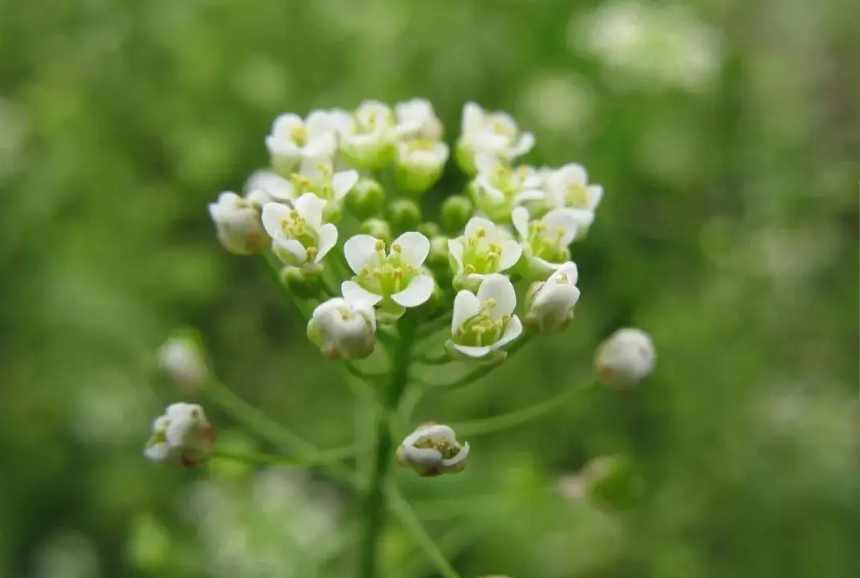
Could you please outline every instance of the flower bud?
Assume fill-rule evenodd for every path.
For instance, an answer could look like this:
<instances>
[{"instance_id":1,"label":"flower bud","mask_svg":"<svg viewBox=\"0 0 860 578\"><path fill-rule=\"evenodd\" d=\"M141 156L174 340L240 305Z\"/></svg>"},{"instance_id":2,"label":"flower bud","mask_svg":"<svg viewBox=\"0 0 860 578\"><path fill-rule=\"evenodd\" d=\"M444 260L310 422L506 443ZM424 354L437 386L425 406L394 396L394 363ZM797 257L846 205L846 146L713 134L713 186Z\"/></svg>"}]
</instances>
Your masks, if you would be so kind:
<instances>
[{"instance_id":1,"label":"flower bud","mask_svg":"<svg viewBox=\"0 0 860 578\"><path fill-rule=\"evenodd\" d=\"M580 291L576 286L578 275L576 264L568 262L563 265L544 282L533 283L526 294L526 306L527 312L524 318L524 324L532 330L538 333L552 333L562 331L566 328L573 317L573 309L579 299Z\"/></svg>"},{"instance_id":2,"label":"flower bud","mask_svg":"<svg viewBox=\"0 0 860 578\"><path fill-rule=\"evenodd\" d=\"M323 351L326 356L332 359L359 359L367 357L372 353L375 347L376 318L372 308L348 302L341 298L333 298L317 306L307 327L308 338Z\"/></svg>"},{"instance_id":3,"label":"flower bud","mask_svg":"<svg viewBox=\"0 0 860 578\"><path fill-rule=\"evenodd\" d=\"M387 244L391 243L393 237L392 233L391 226L387 221L377 218L369 218L360 225L361 232L383 241Z\"/></svg>"},{"instance_id":4,"label":"flower bud","mask_svg":"<svg viewBox=\"0 0 860 578\"><path fill-rule=\"evenodd\" d=\"M421 477L433 477L462 471L466 466L466 459L469 453L469 444L465 443L461 446L457 441L454 431L447 426L431 422L421 425L411 434L404 439L396 453L396 461L401 467L413 469Z\"/></svg>"},{"instance_id":5,"label":"flower bud","mask_svg":"<svg viewBox=\"0 0 860 578\"><path fill-rule=\"evenodd\" d=\"M399 232L412 231L416 230L421 222L421 209L416 201L408 199L397 199L390 204L390 208L391 222L394 229Z\"/></svg>"},{"instance_id":6,"label":"flower bud","mask_svg":"<svg viewBox=\"0 0 860 578\"><path fill-rule=\"evenodd\" d=\"M446 198L441 207L441 227L448 235L459 235L463 230L466 224L473 215L474 207L472 202L468 197L460 195L457 195Z\"/></svg>"},{"instance_id":7,"label":"flower bud","mask_svg":"<svg viewBox=\"0 0 860 578\"><path fill-rule=\"evenodd\" d=\"M451 273L449 262L449 237L442 235L438 235L430 238L430 251L427 262L428 265L436 274L443 273L450 277Z\"/></svg>"},{"instance_id":8,"label":"flower bud","mask_svg":"<svg viewBox=\"0 0 860 578\"><path fill-rule=\"evenodd\" d=\"M153 432L145 447L144 455L152 461L167 463L189 469L201 466L208 458L215 444L216 434L214 427L209 424L202 407L196 404L174 403L167 408L165 414L155 420L153 424Z\"/></svg>"},{"instance_id":9,"label":"flower bud","mask_svg":"<svg viewBox=\"0 0 860 578\"><path fill-rule=\"evenodd\" d=\"M295 296L301 298L318 298L322 293L324 286L324 280L322 277L323 267L320 265L307 265L303 267L286 266L282 268L280 272L280 278L285 287Z\"/></svg>"},{"instance_id":10,"label":"flower bud","mask_svg":"<svg viewBox=\"0 0 860 578\"><path fill-rule=\"evenodd\" d=\"M584 485L586 498L599 508L613 511L628 510L636 505L640 501L644 483L632 461L624 455L597 457L583 468L580 477Z\"/></svg>"},{"instance_id":11,"label":"flower bud","mask_svg":"<svg viewBox=\"0 0 860 578\"><path fill-rule=\"evenodd\" d=\"M262 226L259 206L247 200L232 192L222 192L218 197L217 202L208 204L211 219L215 223L218 238L224 248L235 254L245 255L261 253L269 248L270 240Z\"/></svg>"},{"instance_id":12,"label":"flower bud","mask_svg":"<svg viewBox=\"0 0 860 578\"><path fill-rule=\"evenodd\" d=\"M431 239L436 236L441 235L441 230L438 224L434 222L428 221L423 223L422 223L417 227L417 231L422 234Z\"/></svg>"},{"instance_id":13,"label":"flower bud","mask_svg":"<svg viewBox=\"0 0 860 578\"><path fill-rule=\"evenodd\" d=\"M385 200L385 194L381 185L375 180L368 178L361 178L346 198L347 206L348 210L360 219L367 219L380 214L383 208Z\"/></svg>"},{"instance_id":14,"label":"flower bud","mask_svg":"<svg viewBox=\"0 0 860 578\"><path fill-rule=\"evenodd\" d=\"M438 141L422 140L410 140L398 143L395 170L397 181L401 188L408 192L415 194L423 193L432 187L442 175L443 168L449 156L449 149L447 144Z\"/></svg>"},{"instance_id":15,"label":"flower bud","mask_svg":"<svg viewBox=\"0 0 860 578\"><path fill-rule=\"evenodd\" d=\"M208 370L203 349L198 335L190 329L182 329L175 332L160 348L158 352L158 361L161 369L177 382L191 390L196 389L203 385L208 375Z\"/></svg>"},{"instance_id":16,"label":"flower bud","mask_svg":"<svg viewBox=\"0 0 860 578\"><path fill-rule=\"evenodd\" d=\"M652 373L656 360L656 351L652 341L646 333L638 329L630 328L624 328L615 332L598 347L595 358L595 369L598 379L612 385L623 387L628 387L640 381Z\"/></svg>"}]
</instances>

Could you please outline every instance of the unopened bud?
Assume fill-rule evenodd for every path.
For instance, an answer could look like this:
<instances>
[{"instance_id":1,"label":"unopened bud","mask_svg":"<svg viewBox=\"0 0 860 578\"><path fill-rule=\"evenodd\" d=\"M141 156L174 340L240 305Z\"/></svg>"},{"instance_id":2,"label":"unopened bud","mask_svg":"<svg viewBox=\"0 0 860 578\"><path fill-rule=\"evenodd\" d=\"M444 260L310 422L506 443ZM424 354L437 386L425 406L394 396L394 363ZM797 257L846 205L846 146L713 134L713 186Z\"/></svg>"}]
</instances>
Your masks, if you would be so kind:
<instances>
[{"instance_id":1,"label":"unopened bud","mask_svg":"<svg viewBox=\"0 0 860 578\"><path fill-rule=\"evenodd\" d=\"M656 362L656 351L652 341L648 334L638 329L630 328L624 328L615 332L598 347L595 357L595 371L598 379L608 384L621 387L629 387L639 382L652 373Z\"/></svg>"},{"instance_id":2,"label":"unopened bud","mask_svg":"<svg viewBox=\"0 0 860 578\"><path fill-rule=\"evenodd\" d=\"M415 431L404 439L397 451L396 456L397 463L402 467L410 468L423 477L434 477L449 473L456 473L465 469L470 447L468 443L458 444L454 431L449 426L437 424L431 422L418 427Z\"/></svg>"},{"instance_id":3,"label":"unopened bud","mask_svg":"<svg viewBox=\"0 0 860 578\"><path fill-rule=\"evenodd\" d=\"M391 218L392 225L395 231L400 232L415 231L421 222L421 211L420 207L416 201L408 199L397 199L391 203L389 210Z\"/></svg>"},{"instance_id":4,"label":"unopened bud","mask_svg":"<svg viewBox=\"0 0 860 578\"><path fill-rule=\"evenodd\" d=\"M346 197L347 209L359 219L367 219L379 215L382 211L385 200L385 194L383 188L377 181L368 178L364 178L359 180L355 187Z\"/></svg>"},{"instance_id":5,"label":"unopened bud","mask_svg":"<svg viewBox=\"0 0 860 578\"><path fill-rule=\"evenodd\" d=\"M167 408L165 414L154 421L152 435L145 447L144 455L151 461L166 463L188 469L199 467L207 460L215 444L216 434L214 427L210 425L201 406L196 404L174 403Z\"/></svg>"},{"instance_id":6,"label":"unopened bud","mask_svg":"<svg viewBox=\"0 0 860 578\"><path fill-rule=\"evenodd\" d=\"M417 227L417 231L424 235L428 238L431 239L436 236L441 235L441 230L438 224L430 221L427 221L422 223Z\"/></svg>"},{"instance_id":7,"label":"unopened bud","mask_svg":"<svg viewBox=\"0 0 860 578\"><path fill-rule=\"evenodd\" d=\"M280 273L280 278L285 287L295 296L301 298L318 298L322 293L324 286L324 281L322 277L323 267L318 265L299 267L287 266L282 269Z\"/></svg>"},{"instance_id":8,"label":"unopened bud","mask_svg":"<svg viewBox=\"0 0 860 578\"><path fill-rule=\"evenodd\" d=\"M473 215L474 209L472 201L467 197L460 195L456 195L447 198L442 204L441 211L441 226L443 231L450 235L455 236L459 235L463 230L466 224Z\"/></svg>"},{"instance_id":9,"label":"unopened bud","mask_svg":"<svg viewBox=\"0 0 860 578\"><path fill-rule=\"evenodd\" d=\"M360 231L384 242L386 245L391 243L393 237L392 232L391 225L385 220L377 218L369 218L360 225Z\"/></svg>"}]
</instances>

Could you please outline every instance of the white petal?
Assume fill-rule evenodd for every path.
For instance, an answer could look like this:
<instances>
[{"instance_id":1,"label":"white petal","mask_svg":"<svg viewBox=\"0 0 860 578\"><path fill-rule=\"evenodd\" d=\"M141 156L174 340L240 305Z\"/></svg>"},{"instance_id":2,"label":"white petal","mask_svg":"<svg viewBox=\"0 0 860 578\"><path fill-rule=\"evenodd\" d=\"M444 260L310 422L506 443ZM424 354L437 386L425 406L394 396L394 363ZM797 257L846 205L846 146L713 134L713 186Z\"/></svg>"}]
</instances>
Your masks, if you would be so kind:
<instances>
[{"instance_id":1,"label":"white petal","mask_svg":"<svg viewBox=\"0 0 860 578\"><path fill-rule=\"evenodd\" d=\"M498 159L494 156L486 153L475 154L474 163L479 174L486 175L495 171L496 168L499 163Z\"/></svg>"},{"instance_id":2,"label":"white petal","mask_svg":"<svg viewBox=\"0 0 860 578\"><path fill-rule=\"evenodd\" d=\"M522 239L528 239L529 233L529 211L523 207L517 207L513 209L511 216L512 224Z\"/></svg>"},{"instance_id":3,"label":"white petal","mask_svg":"<svg viewBox=\"0 0 860 578\"><path fill-rule=\"evenodd\" d=\"M587 171L581 164L571 163L563 166L552 174L548 179L548 185L552 187L557 187L565 189L570 185L577 185L583 187L587 185L588 180Z\"/></svg>"},{"instance_id":4,"label":"white petal","mask_svg":"<svg viewBox=\"0 0 860 578\"><path fill-rule=\"evenodd\" d=\"M464 247L461 241L457 239L449 239L448 242L449 255L453 258L457 265L458 272L463 269L463 260Z\"/></svg>"},{"instance_id":5,"label":"white petal","mask_svg":"<svg viewBox=\"0 0 860 578\"><path fill-rule=\"evenodd\" d=\"M492 351L492 347L488 346L465 346L454 343L451 344L457 351L466 356L472 358L481 358L486 356Z\"/></svg>"},{"instance_id":6,"label":"white petal","mask_svg":"<svg viewBox=\"0 0 860 578\"><path fill-rule=\"evenodd\" d=\"M557 230L561 229L564 233L561 238L561 245L566 246L570 244L576 236L578 224L574 216L571 214L569 209L555 209L546 214L542 219L542 223L546 226L546 233L554 237Z\"/></svg>"},{"instance_id":7,"label":"white petal","mask_svg":"<svg viewBox=\"0 0 860 578\"><path fill-rule=\"evenodd\" d=\"M352 170L334 173L332 180L332 186L334 193L335 200L342 200L350 190L355 186L359 179L358 171Z\"/></svg>"},{"instance_id":8,"label":"white petal","mask_svg":"<svg viewBox=\"0 0 860 578\"><path fill-rule=\"evenodd\" d=\"M410 464L423 465L439 465L442 461L442 454L437 450L430 448L419 448L409 445L405 445L401 447L401 456L403 460Z\"/></svg>"},{"instance_id":9,"label":"white petal","mask_svg":"<svg viewBox=\"0 0 860 578\"><path fill-rule=\"evenodd\" d=\"M535 138L532 133L522 133L516 145L509 150L508 154L514 157L517 157L525 154L533 148L535 144Z\"/></svg>"},{"instance_id":10,"label":"white petal","mask_svg":"<svg viewBox=\"0 0 860 578\"><path fill-rule=\"evenodd\" d=\"M403 440L401 446L413 446L421 440L429 437L445 439L452 441L456 441L455 432L449 426L441 424L433 424L420 426L412 433Z\"/></svg>"},{"instance_id":11,"label":"white petal","mask_svg":"<svg viewBox=\"0 0 860 578\"><path fill-rule=\"evenodd\" d=\"M522 324L518 316L514 315L510 320L507 325L504 333L498 341L493 345L493 349L498 349L513 341L521 335L523 330Z\"/></svg>"},{"instance_id":12,"label":"white petal","mask_svg":"<svg viewBox=\"0 0 860 578\"><path fill-rule=\"evenodd\" d=\"M604 191L602 185L592 185L587 188L587 192L588 206L592 211L596 209L600 203L603 197Z\"/></svg>"},{"instance_id":13,"label":"white petal","mask_svg":"<svg viewBox=\"0 0 860 578\"><path fill-rule=\"evenodd\" d=\"M158 443L149 447L144 450L144 456L149 460L155 462L164 462L168 460L170 456L170 446L166 443Z\"/></svg>"},{"instance_id":14,"label":"white petal","mask_svg":"<svg viewBox=\"0 0 860 578\"><path fill-rule=\"evenodd\" d=\"M452 335L458 329L469 319L480 313L481 304L479 298L474 294L466 290L462 290L457 293L454 301L453 308L452 325L451 323Z\"/></svg>"},{"instance_id":15,"label":"white petal","mask_svg":"<svg viewBox=\"0 0 860 578\"><path fill-rule=\"evenodd\" d=\"M512 314L516 306L516 292L510 280L505 276L501 274L491 274L486 277L477 291L477 296L482 304L491 299L495 301L495 306L488 312L493 320L497 319L504 315L508 315Z\"/></svg>"},{"instance_id":16,"label":"white petal","mask_svg":"<svg viewBox=\"0 0 860 578\"><path fill-rule=\"evenodd\" d=\"M337 140L334 132L329 132L317 135L309 139L304 149L304 155L313 158L318 158L332 156L335 152L337 148Z\"/></svg>"},{"instance_id":17,"label":"white petal","mask_svg":"<svg viewBox=\"0 0 860 578\"><path fill-rule=\"evenodd\" d=\"M460 463L465 460L468 456L470 449L468 442L464 442L459 453L451 458L443 460L442 463L443 467L450 468Z\"/></svg>"},{"instance_id":18,"label":"white petal","mask_svg":"<svg viewBox=\"0 0 860 578\"><path fill-rule=\"evenodd\" d=\"M336 244L338 237L338 232L337 227L333 224L329 223L321 226L318 232L318 250L316 255L315 262L319 263L324 257Z\"/></svg>"},{"instance_id":19,"label":"white petal","mask_svg":"<svg viewBox=\"0 0 860 578\"><path fill-rule=\"evenodd\" d=\"M391 295L391 299L397 304L407 308L420 306L428 300L433 293L435 284L433 278L428 275L419 275L411 281L405 289L395 294Z\"/></svg>"},{"instance_id":20,"label":"white petal","mask_svg":"<svg viewBox=\"0 0 860 578\"><path fill-rule=\"evenodd\" d=\"M312 193L305 193L298 198L294 203L295 210L304 218L308 226L314 230L318 230L322 222L322 216L324 207L327 202Z\"/></svg>"},{"instance_id":21,"label":"white petal","mask_svg":"<svg viewBox=\"0 0 860 578\"><path fill-rule=\"evenodd\" d=\"M270 202L264 205L262 211L262 224L267 233L270 237L275 238L283 234L281 222L289 216L290 210L287 206L279 203Z\"/></svg>"},{"instance_id":22,"label":"white petal","mask_svg":"<svg viewBox=\"0 0 860 578\"><path fill-rule=\"evenodd\" d=\"M345 242L343 250L346 260L353 272L358 273L371 259L376 251L377 239L369 235L361 234L352 237Z\"/></svg>"},{"instance_id":23,"label":"white petal","mask_svg":"<svg viewBox=\"0 0 860 578\"><path fill-rule=\"evenodd\" d=\"M515 200L517 203L521 203L529 201L538 201L542 200L546 197L546 193L542 190L538 189L527 189L515 195Z\"/></svg>"},{"instance_id":24,"label":"white petal","mask_svg":"<svg viewBox=\"0 0 860 578\"><path fill-rule=\"evenodd\" d=\"M307 252L304 246L299 241L292 239L288 239L284 237L279 237L274 240L274 242L277 246L283 249L296 258L299 262L303 262L307 260Z\"/></svg>"},{"instance_id":25,"label":"white petal","mask_svg":"<svg viewBox=\"0 0 860 578\"><path fill-rule=\"evenodd\" d=\"M495 224L491 221L482 217L473 217L467 222L465 229L465 236L470 237L474 236L477 230L480 228L484 229L487 233L491 233L495 231Z\"/></svg>"},{"instance_id":26,"label":"white petal","mask_svg":"<svg viewBox=\"0 0 860 578\"><path fill-rule=\"evenodd\" d=\"M381 301L383 298L366 290L356 283L352 281L344 281L341 286L342 294L345 300L355 307L372 307Z\"/></svg>"},{"instance_id":27,"label":"white petal","mask_svg":"<svg viewBox=\"0 0 860 578\"><path fill-rule=\"evenodd\" d=\"M401 247L401 257L407 263L419 268L426 259L430 250L430 243L426 236L420 233L414 232L405 232L392 242Z\"/></svg>"},{"instance_id":28,"label":"white petal","mask_svg":"<svg viewBox=\"0 0 860 578\"><path fill-rule=\"evenodd\" d=\"M462 116L462 122L461 131L464 136L469 135L477 130L480 130L483 123L484 115L483 109L477 104L473 102L467 102L464 106Z\"/></svg>"},{"instance_id":29,"label":"white petal","mask_svg":"<svg viewBox=\"0 0 860 578\"><path fill-rule=\"evenodd\" d=\"M595 215L593 211L589 209L566 208L556 209L557 210L562 211L568 215L578 228L588 227L593 223Z\"/></svg>"},{"instance_id":30,"label":"white petal","mask_svg":"<svg viewBox=\"0 0 860 578\"><path fill-rule=\"evenodd\" d=\"M537 257L532 257L530 263L531 267L535 269L536 272L546 275L550 275L557 271L561 264L556 263L552 263L541 258Z\"/></svg>"},{"instance_id":31,"label":"white petal","mask_svg":"<svg viewBox=\"0 0 860 578\"><path fill-rule=\"evenodd\" d=\"M520 260L522 253L522 247L514 240L507 240L502 245L501 254L498 267L500 271L504 271L515 265Z\"/></svg>"},{"instance_id":32,"label":"white petal","mask_svg":"<svg viewBox=\"0 0 860 578\"><path fill-rule=\"evenodd\" d=\"M567 277L567 284L574 285L578 282L578 269L575 263L571 262L566 262L552 275L551 279L557 279L563 275Z\"/></svg>"}]
</instances>

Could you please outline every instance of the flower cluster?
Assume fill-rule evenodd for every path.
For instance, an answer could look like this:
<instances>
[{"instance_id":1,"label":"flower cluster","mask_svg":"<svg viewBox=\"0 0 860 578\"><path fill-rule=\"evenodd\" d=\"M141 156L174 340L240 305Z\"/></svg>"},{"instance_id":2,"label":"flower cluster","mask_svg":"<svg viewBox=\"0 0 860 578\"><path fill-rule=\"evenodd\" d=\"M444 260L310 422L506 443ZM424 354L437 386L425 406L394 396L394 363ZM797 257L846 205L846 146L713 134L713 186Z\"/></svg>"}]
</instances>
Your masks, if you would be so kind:
<instances>
[{"instance_id":1,"label":"flower cluster","mask_svg":"<svg viewBox=\"0 0 860 578\"><path fill-rule=\"evenodd\" d=\"M472 102L463 108L461 132L454 142L455 160L467 177L462 195L450 195L443 204L440 223L423 222L419 196L437 185L450 154L442 125L429 101L415 99L390 106L378 101L364 101L354 110L316 110L304 118L292 113L278 116L265 140L272 168L255 173L247 182L244 197L227 191L209 208L223 246L236 254L269 253L282 267L282 278L297 296L320 301L308 325L308 337L331 359L360 359L373 353L378 326L393 324L410 309L422 308L421 318L451 316L451 334L445 346L452 357L499 361L505 358L504 348L525 331L517 311L518 301L524 302L525 328L543 334L567 328L579 295L576 266L571 260L570 246L585 236L603 195L602 186L591 183L583 166L571 163L555 169L525 165L517 160L532 149L536 140L507 113L489 111Z\"/></svg>"}]
</instances>

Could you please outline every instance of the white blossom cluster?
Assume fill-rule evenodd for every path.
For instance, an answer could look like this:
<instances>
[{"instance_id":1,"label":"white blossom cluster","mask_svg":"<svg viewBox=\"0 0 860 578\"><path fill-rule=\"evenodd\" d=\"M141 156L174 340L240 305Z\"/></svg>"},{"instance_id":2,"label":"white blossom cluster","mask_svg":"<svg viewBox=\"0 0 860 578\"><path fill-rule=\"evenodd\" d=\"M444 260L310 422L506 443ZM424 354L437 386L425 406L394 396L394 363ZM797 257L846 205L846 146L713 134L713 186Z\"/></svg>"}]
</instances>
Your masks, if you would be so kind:
<instances>
[{"instance_id":1,"label":"white blossom cluster","mask_svg":"<svg viewBox=\"0 0 860 578\"><path fill-rule=\"evenodd\" d=\"M289 286L311 290L302 296L321 300L308 324L308 337L331 359L359 359L373 353L378 326L394 323L409 309L423 307L441 317L448 301L452 332L445 346L452 357L498 361L505 358L504 347L521 336L525 328L544 333L563 330L568 324L579 296L576 265L571 261L570 246L587 233L603 194L602 186L590 183L585 167L571 163L556 169L518 164L517 159L531 150L536 140L507 113L489 111L472 102L463 108L461 132L453 147L456 162L468 178L464 195L452 195L443 203L440 223L421 223L420 195L438 183L451 150L444 140L443 126L429 101L417 99L390 106L377 101L364 101L354 110L316 110L304 118L292 113L278 116L265 140L272 169L256 173L248 182L243 196L225 191L210 208L222 245L239 255L271 251L286 267L282 277ZM339 295L321 290L322 278L332 273L340 277ZM518 301L515 284L520 281L528 289ZM519 300L523 306L522 321L516 312ZM356 219L341 219L347 213Z\"/></svg>"}]
</instances>

